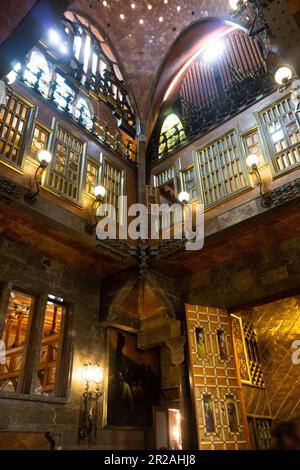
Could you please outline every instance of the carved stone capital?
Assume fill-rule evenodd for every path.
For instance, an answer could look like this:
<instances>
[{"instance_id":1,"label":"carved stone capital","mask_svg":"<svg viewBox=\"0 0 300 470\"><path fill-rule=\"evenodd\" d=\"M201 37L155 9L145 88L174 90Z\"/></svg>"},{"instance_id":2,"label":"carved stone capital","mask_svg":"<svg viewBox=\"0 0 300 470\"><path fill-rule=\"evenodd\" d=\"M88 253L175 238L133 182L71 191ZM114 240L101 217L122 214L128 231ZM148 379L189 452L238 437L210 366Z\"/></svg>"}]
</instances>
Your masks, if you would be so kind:
<instances>
[{"instance_id":1,"label":"carved stone capital","mask_svg":"<svg viewBox=\"0 0 300 470\"><path fill-rule=\"evenodd\" d=\"M166 344L170 351L171 355L171 360L174 365L179 365L183 363L184 361L184 346L186 341L184 337L180 336L181 337L173 338L166 342Z\"/></svg>"}]
</instances>

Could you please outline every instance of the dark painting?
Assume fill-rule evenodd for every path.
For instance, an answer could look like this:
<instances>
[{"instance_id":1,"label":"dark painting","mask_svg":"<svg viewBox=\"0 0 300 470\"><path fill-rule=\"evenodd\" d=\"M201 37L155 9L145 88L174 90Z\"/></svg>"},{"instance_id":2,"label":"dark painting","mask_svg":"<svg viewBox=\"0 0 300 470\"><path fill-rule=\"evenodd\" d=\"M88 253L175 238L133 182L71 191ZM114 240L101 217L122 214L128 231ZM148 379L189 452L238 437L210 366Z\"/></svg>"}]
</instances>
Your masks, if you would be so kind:
<instances>
[{"instance_id":1,"label":"dark painting","mask_svg":"<svg viewBox=\"0 0 300 470\"><path fill-rule=\"evenodd\" d=\"M213 401L211 395L206 394L208 395L203 395L203 399L204 415L206 431L208 433L214 433L215 431L215 427L214 408Z\"/></svg>"},{"instance_id":2,"label":"dark painting","mask_svg":"<svg viewBox=\"0 0 300 470\"><path fill-rule=\"evenodd\" d=\"M137 343L136 336L125 332L113 329L108 329L107 336L107 361L106 394L105 398L106 412L104 417L105 425L139 427L150 427L152 424L152 407L160 402L160 390L159 351L156 349L144 351L137 349Z\"/></svg>"}]
</instances>

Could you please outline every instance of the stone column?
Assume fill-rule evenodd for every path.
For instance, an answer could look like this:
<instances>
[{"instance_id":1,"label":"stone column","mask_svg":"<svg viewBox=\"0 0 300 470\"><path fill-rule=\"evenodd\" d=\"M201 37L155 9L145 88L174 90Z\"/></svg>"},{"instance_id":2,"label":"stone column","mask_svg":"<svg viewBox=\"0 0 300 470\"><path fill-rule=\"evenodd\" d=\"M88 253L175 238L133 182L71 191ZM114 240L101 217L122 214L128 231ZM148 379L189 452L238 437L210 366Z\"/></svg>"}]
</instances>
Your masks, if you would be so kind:
<instances>
[{"instance_id":1,"label":"stone column","mask_svg":"<svg viewBox=\"0 0 300 470\"><path fill-rule=\"evenodd\" d=\"M166 344L170 350L172 363L178 368L179 388L179 402L181 418L182 444L183 450L193 450L197 449L197 438L195 422L195 416L192 404L190 389L189 373L187 357L186 339L182 336L167 341Z\"/></svg>"}]
</instances>

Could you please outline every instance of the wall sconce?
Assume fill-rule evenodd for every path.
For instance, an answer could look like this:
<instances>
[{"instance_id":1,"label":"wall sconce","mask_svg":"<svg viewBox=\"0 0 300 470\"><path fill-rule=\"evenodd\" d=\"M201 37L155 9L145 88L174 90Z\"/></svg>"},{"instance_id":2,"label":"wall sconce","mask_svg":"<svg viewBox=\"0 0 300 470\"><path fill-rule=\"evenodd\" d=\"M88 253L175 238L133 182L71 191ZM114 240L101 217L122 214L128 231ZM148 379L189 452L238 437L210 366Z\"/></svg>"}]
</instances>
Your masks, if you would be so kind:
<instances>
[{"instance_id":1,"label":"wall sconce","mask_svg":"<svg viewBox=\"0 0 300 470\"><path fill-rule=\"evenodd\" d=\"M92 216L93 220L91 223L87 223L85 226L85 230L87 234L92 235L98 223L97 215L97 210L99 206L104 200L106 193L106 189L102 186L100 185L95 187L94 191L95 199L93 202L91 212L92 210Z\"/></svg>"},{"instance_id":2,"label":"wall sconce","mask_svg":"<svg viewBox=\"0 0 300 470\"><path fill-rule=\"evenodd\" d=\"M256 186L259 187L260 193L260 195L262 199L262 206L264 207L268 207L271 205L271 201L269 195L268 197L268 193L265 193L264 188L263 182L258 168L259 161L259 157L255 154L251 154L247 157L246 161L247 165L251 168L256 177Z\"/></svg>"},{"instance_id":3,"label":"wall sconce","mask_svg":"<svg viewBox=\"0 0 300 470\"><path fill-rule=\"evenodd\" d=\"M44 171L45 170L52 159L52 157L51 153L46 150L40 150L38 153L37 157L40 163L40 164L35 173L34 182L35 187L36 185L36 191L29 190L26 194L25 193L24 199L28 204L32 205L36 204L36 199L40 191L41 181L42 175Z\"/></svg>"},{"instance_id":4,"label":"wall sconce","mask_svg":"<svg viewBox=\"0 0 300 470\"><path fill-rule=\"evenodd\" d=\"M87 443L96 442L98 410L99 400L102 395L100 389L100 385L103 381L103 377L104 375L102 366L94 365L90 362L84 364L83 375L85 382L85 390L83 394L83 408L80 422L79 437L80 441ZM94 382L95 386L93 391L91 387Z\"/></svg>"}]
</instances>

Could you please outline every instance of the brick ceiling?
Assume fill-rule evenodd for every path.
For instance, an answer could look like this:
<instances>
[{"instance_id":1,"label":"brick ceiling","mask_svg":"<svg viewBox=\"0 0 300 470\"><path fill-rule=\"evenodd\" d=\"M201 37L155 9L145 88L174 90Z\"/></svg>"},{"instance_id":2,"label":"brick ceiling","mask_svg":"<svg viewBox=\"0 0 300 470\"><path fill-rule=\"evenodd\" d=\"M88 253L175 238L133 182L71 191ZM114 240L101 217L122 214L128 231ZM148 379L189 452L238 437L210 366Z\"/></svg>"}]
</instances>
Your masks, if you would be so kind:
<instances>
[{"instance_id":1,"label":"brick ceiling","mask_svg":"<svg viewBox=\"0 0 300 470\"><path fill-rule=\"evenodd\" d=\"M161 0L107 0L108 5L104 6L102 0L75 0L71 8L88 16L105 31L121 64L133 91L141 118L145 118L149 110L149 101L157 76L160 67L168 51L181 32L194 22L202 18L221 16L228 16L229 11L228 0L168 0L166 4ZM135 3L135 9L131 8L131 3ZM151 10L147 9L149 4L153 6ZM125 19L119 18L122 13ZM138 21L143 19L143 25ZM179 6L181 11L176 11Z\"/></svg>"},{"instance_id":2,"label":"brick ceiling","mask_svg":"<svg viewBox=\"0 0 300 470\"><path fill-rule=\"evenodd\" d=\"M0 44L6 40L10 35L19 23L34 5L36 2L36 0L10 0L9 2L5 2L5 9L3 3L3 0L0 4L3 8L0 8Z\"/></svg>"}]
</instances>

